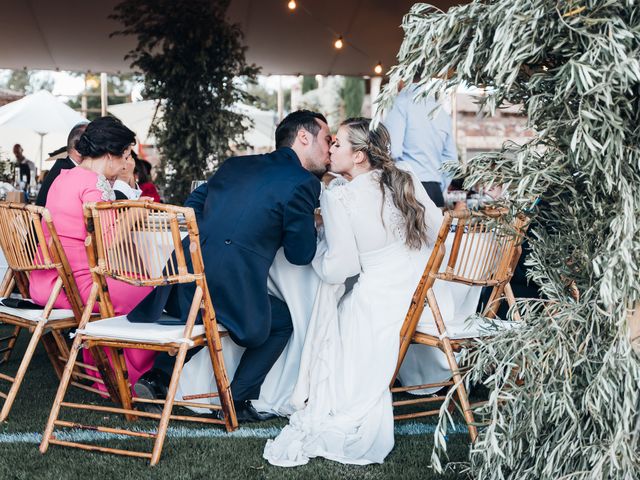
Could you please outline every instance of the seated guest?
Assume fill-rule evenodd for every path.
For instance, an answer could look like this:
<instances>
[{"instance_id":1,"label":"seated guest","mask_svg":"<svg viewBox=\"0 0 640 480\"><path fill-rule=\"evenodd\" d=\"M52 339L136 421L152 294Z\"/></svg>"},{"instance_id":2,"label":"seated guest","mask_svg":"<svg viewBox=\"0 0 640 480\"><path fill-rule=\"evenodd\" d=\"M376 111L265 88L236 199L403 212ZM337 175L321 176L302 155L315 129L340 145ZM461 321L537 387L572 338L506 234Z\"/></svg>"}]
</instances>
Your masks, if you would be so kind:
<instances>
[{"instance_id":1,"label":"seated guest","mask_svg":"<svg viewBox=\"0 0 640 480\"><path fill-rule=\"evenodd\" d=\"M133 155L135 154L131 151L132 155L126 160L123 168L119 173L113 185L116 199L121 200L127 199L132 200L138 200L141 196L142 192L137 183L134 172L136 165Z\"/></svg>"},{"instance_id":2,"label":"seated guest","mask_svg":"<svg viewBox=\"0 0 640 480\"><path fill-rule=\"evenodd\" d=\"M87 236L83 212L83 203L115 200L115 195L110 183L116 179L130 155L132 146L135 142L135 134L118 120L112 117L101 117L90 123L75 145L75 149L84 158L77 168L62 170L51 185L46 203L67 257L82 300L87 301L92 284L92 280L84 243ZM111 279L107 279L110 297L117 315L126 314L151 291L151 287L137 287ZM50 270L35 270L30 275L30 294L33 301L43 306L46 302L57 278L57 272ZM129 377L134 384L140 373L150 369L155 355L151 352L132 350L125 350L125 357L129 371ZM71 308L66 296L63 291L54 304L54 308ZM85 362L91 362L90 352L84 350ZM47 241L50 235L43 224Z\"/></svg>"},{"instance_id":3,"label":"seated guest","mask_svg":"<svg viewBox=\"0 0 640 480\"><path fill-rule=\"evenodd\" d=\"M161 199L155 186L152 182L152 177L151 172L153 167L148 161L138 158L133 151L132 155L136 163L135 172L140 190L142 191L141 196L145 197L149 197L156 202L161 202Z\"/></svg>"},{"instance_id":4,"label":"seated guest","mask_svg":"<svg viewBox=\"0 0 640 480\"><path fill-rule=\"evenodd\" d=\"M40 190L38 194L35 202L37 206L45 206L49 190L53 182L58 176L61 170L72 169L82 161L82 157L75 147L76 143L87 127L88 122L82 122L75 125L70 132L67 141L67 157L56 160L53 166L46 176L43 178Z\"/></svg>"}]
</instances>

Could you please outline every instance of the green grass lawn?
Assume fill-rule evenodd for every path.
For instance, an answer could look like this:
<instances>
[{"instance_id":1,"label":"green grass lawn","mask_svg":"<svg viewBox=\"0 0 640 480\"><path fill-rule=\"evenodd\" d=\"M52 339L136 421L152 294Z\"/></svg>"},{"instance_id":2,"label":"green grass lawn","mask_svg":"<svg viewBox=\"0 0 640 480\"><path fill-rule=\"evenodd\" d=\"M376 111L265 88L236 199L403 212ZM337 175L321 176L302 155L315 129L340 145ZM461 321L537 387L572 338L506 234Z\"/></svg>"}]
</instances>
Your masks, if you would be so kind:
<instances>
[{"instance_id":1,"label":"green grass lawn","mask_svg":"<svg viewBox=\"0 0 640 480\"><path fill-rule=\"evenodd\" d=\"M430 469L430 458L433 442L433 434L427 433L435 420L398 424L395 447L383 465L364 466L347 466L322 459L313 459L305 466L287 469L272 466L262 459L262 452L266 439L287 423L284 419L248 425L229 435L219 428L176 422L170 424L170 436L166 439L162 456L158 466L150 468L145 460L89 452L52 445L44 456L38 451L39 437L44 428L58 383L44 350L40 347L37 351L7 422L0 425L0 479L50 479L108 478L129 479L153 478L182 479L194 478L223 479L288 479L305 478L328 479L376 479L380 478L429 479L458 479L467 477L452 467L443 475L437 475ZM94 425L99 424L123 425L123 417L111 416L106 422L102 414L64 409L61 418ZM463 462L466 458L468 447L468 437L466 433L449 435L449 454L451 462ZM150 450L150 442L146 440L117 439L110 441L109 445L125 449ZM2 373L13 374L26 344L27 334L23 332L11 362L0 369ZM86 392L71 388L66 400L82 402L101 402L98 398ZM144 430L154 430L156 422L143 420L136 423L137 427ZM8 387L6 382L0 381L0 390L6 392ZM0 326L0 337L8 330ZM74 433L90 435L95 433L82 431Z\"/></svg>"}]
</instances>

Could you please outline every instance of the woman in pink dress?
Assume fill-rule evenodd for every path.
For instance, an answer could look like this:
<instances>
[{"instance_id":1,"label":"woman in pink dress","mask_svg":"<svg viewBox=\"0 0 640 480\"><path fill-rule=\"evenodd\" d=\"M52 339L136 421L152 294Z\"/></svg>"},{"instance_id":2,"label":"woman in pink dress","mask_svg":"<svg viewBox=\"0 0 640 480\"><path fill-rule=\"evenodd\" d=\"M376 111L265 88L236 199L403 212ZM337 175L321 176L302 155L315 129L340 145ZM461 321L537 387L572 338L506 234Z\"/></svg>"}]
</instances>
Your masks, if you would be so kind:
<instances>
[{"instance_id":1,"label":"woman in pink dress","mask_svg":"<svg viewBox=\"0 0 640 480\"><path fill-rule=\"evenodd\" d=\"M123 168L135 141L135 134L114 117L101 117L90 123L76 144L76 148L83 157L82 163L73 169L63 170L51 185L45 206L50 212L61 243L66 254L83 303L87 301L92 284L92 280L84 243L87 235L83 213L83 204L87 202L110 201L115 200L115 195L110 183ZM151 287L138 287L108 278L107 282L110 295L116 315L127 314L151 291ZM46 303L57 277L56 271L35 270L30 275L30 294L33 301L42 305ZM155 353L147 351L126 349L124 354L132 386L141 374L152 367ZM55 308L71 308L63 290L55 303ZM84 349L83 354L86 363L94 364L90 352ZM49 233L44 225L45 235L49 241Z\"/></svg>"}]
</instances>

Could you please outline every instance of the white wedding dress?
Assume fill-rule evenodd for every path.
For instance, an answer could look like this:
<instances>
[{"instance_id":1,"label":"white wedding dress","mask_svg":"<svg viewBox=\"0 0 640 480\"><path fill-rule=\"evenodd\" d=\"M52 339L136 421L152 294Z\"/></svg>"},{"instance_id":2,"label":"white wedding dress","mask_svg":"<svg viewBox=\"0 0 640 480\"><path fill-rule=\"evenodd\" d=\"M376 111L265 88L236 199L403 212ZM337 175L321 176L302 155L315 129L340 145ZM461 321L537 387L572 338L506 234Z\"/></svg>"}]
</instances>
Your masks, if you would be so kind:
<instances>
[{"instance_id":1,"label":"white wedding dress","mask_svg":"<svg viewBox=\"0 0 640 480\"><path fill-rule=\"evenodd\" d=\"M272 464L282 466L304 465L310 458L320 456L343 463L358 464L382 463L394 445L392 404L389 383L395 369L399 345L399 332L415 289L428 259L442 220L442 213L429 198L414 175L416 198L425 206L430 247L412 251L405 245L403 220L388 191L384 199L378 181L378 172L374 171L357 176L350 183L327 189L321 197L322 214L325 227L313 265L322 282L317 292L303 350L298 380L290 402L297 410L277 438L266 443L263 456ZM352 291L341 298L345 279L358 273L359 278Z\"/></svg>"}]
</instances>

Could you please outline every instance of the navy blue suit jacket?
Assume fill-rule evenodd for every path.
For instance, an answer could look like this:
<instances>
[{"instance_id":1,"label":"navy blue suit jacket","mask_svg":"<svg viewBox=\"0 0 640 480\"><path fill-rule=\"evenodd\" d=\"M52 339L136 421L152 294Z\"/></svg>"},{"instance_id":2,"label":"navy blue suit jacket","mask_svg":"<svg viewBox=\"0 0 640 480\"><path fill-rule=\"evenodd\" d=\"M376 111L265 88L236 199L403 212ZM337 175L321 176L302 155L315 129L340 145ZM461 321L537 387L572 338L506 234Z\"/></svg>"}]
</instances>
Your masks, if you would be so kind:
<instances>
[{"instance_id":1,"label":"navy blue suit jacket","mask_svg":"<svg viewBox=\"0 0 640 480\"><path fill-rule=\"evenodd\" d=\"M208 181L193 192L184 205L194 209L197 219L207 281L218 321L225 326L236 343L250 347L265 340L256 340L256 334L272 321L267 288L268 271L279 248L283 246L286 259L297 266L310 263L316 252L316 237L314 210L318 205L320 182L315 176L303 168L295 152L289 148L281 148L269 154L229 158ZM127 317L133 322L156 322L164 309L171 315L185 322L195 289L194 284L181 284L176 286L158 287L143 300Z\"/></svg>"}]
</instances>

